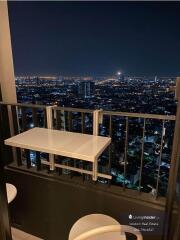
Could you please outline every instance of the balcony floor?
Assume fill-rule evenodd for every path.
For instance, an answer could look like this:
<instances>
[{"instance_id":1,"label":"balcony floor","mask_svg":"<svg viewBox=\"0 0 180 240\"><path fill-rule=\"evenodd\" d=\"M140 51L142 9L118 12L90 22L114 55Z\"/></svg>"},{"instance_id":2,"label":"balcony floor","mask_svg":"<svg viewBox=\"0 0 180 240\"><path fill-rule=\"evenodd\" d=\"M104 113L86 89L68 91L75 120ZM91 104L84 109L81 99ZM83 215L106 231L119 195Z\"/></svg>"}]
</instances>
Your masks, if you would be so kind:
<instances>
[{"instance_id":1,"label":"balcony floor","mask_svg":"<svg viewBox=\"0 0 180 240\"><path fill-rule=\"evenodd\" d=\"M39 238L31 235L20 230L19 229L11 228L12 232L13 240L43 240Z\"/></svg>"}]
</instances>

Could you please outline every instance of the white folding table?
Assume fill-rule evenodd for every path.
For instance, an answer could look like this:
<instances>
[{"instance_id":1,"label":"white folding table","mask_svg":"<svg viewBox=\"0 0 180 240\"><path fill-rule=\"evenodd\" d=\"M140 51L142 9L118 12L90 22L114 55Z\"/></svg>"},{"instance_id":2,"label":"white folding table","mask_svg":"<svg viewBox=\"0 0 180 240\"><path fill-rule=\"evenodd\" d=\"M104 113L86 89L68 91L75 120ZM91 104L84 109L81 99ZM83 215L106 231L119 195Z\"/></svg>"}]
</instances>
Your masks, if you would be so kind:
<instances>
[{"instance_id":1,"label":"white folding table","mask_svg":"<svg viewBox=\"0 0 180 240\"><path fill-rule=\"evenodd\" d=\"M5 144L10 146L42 152L49 153L51 157L49 162L42 160L41 163L44 164L49 165L51 170L54 170L55 167L71 170L92 175L94 181L96 181L98 176L106 178L111 180L111 176L106 174L98 173L98 158L108 146L111 142L111 138L107 137L97 136L86 134L77 133L57 130L42 128L34 128L5 140ZM54 160L53 155L59 155L72 158L81 160L91 162L93 166L92 171L87 170L55 163Z\"/></svg>"}]
</instances>

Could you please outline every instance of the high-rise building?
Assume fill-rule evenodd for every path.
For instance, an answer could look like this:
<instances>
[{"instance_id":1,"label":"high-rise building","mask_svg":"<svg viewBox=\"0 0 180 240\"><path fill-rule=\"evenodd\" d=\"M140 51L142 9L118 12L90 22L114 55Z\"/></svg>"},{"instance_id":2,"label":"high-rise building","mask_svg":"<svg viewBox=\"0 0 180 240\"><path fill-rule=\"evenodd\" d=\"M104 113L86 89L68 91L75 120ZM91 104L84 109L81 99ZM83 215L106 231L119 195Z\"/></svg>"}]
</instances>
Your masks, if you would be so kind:
<instances>
[{"instance_id":1,"label":"high-rise building","mask_svg":"<svg viewBox=\"0 0 180 240\"><path fill-rule=\"evenodd\" d=\"M155 75L155 83L157 83L158 79L157 75L156 77Z\"/></svg>"},{"instance_id":2,"label":"high-rise building","mask_svg":"<svg viewBox=\"0 0 180 240\"><path fill-rule=\"evenodd\" d=\"M94 94L94 84L95 86L94 82L90 81L82 81L81 83L80 81L78 88L78 92L79 96L85 98L89 98L93 96Z\"/></svg>"}]
</instances>

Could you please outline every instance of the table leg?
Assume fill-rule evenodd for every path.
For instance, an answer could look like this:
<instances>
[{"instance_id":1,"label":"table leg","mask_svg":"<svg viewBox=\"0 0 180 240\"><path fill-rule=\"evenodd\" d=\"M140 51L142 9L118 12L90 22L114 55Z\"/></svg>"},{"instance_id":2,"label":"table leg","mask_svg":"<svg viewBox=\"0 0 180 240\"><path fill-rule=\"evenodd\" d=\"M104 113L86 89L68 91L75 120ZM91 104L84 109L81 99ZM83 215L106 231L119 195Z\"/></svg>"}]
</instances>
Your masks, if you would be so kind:
<instances>
[{"instance_id":1,"label":"table leg","mask_svg":"<svg viewBox=\"0 0 180 240\"><path fill-rule=\"evenodd\" d=\"M49 154L50 170L53 171L55 170L54 155L53 154Z\"/></svg>"},{"instance_id":2,"label":"table leg","mask_svg":"<svg viewBox=\"0 0 180 240\"><path fill-rule=\"evenodd\" d=\"M93 181L97 181L97 175L98 163L98 159L96 159L93 163Z\"/></svg>"}]
</instances>

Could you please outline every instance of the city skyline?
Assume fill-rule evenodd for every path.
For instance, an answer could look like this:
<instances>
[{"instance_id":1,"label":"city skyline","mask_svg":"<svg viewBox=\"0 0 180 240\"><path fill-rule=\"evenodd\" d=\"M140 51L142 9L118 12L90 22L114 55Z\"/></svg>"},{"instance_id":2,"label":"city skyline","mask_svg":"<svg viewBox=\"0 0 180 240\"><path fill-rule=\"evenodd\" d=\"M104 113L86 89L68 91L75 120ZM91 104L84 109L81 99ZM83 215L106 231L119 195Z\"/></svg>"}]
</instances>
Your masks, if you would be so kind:
<instances>
[{"instance_id":1,"label":"city skyline","mask_svg":"<svg viewBox=\"0 0 180 240\"><path fill-rule=\"evenodd\" d=\"M54 119L55 127L68 131L79 132L83 131L83 133L92 134L93 126L93 115L88 111L100 110L106 112L102 117L102 121L99 127L99 136L112 136L112 151L111 166L112 184L138 190L141 185L141 191L152 194L152 189L156 191L156 187L159 159L161 157L161 167L159 181L159 193L164 197L166 193L170 166L171 141L173 134L174 125L170 120L163 123L155 116L162 117L173 117L176 112L176 102L174 94L170 89L175 83L175 79L169 78L161 78L156 77L151 79L145 78L128 78L117 74L117 78L104 78L91 81L79 81L85 78L70 77L48 78L38 76L24 77L16 78L16 86L18 103L34 104L48 106L57 106L61 109L58 113L60 118L57 118L57 111ZM98 163L101 170L106 172L107 168L109 154L107 153L101 157ZM128 126L127 151L127 168L126 177L124 177L124 167L125 159L124 148L126 132L126 126ZM27 115L28 128L32 128L36 124L33 119L33 114L29 108L27 108L26 117ZM143 172L141 183L139 182L140 166L140 156L142 152L142 139L144 139ZM38 112L38 120L41 127L44 123L44 111L40 108ZM31 158L32 164L36 165L36 154L31 153ZM125 118L126 114L134 114L140 117L131 117ZM150 118L145 120L141 118L144 114ZM77 110L82 109L86 112L82 117L82 113ZM64 159L64 164L71 161L68 159ZM160 155L160 146L162 146L162 157ZM100 179L101 184L108 181ZM21 120L22 128L26 125ZM144 138L142 134L143 128L145 132ZM71 108L72 112L66 111ZM68 171L63 174L70 174ZM163 145L161 139L163 135Z\"/></svg>"},{"instance_id":2,"label":"city skyline","mask_svg":"<svg viewBox=\"0 0 180 240\"><path fill-rule=\"evenodd\" d=\"M128 75L151 75L176 76L180 74L178 63L178 58L180 51L180 32L177 26L180 19L178 12L180 9L180 3L176 2L171 3L151 2L46 2L9 2L9 10L15 70L15 75L26 74L45 75L49 73L55 75L59 73L63 75L108 75L119 70Z\"/></svg>"},{"instance_id":3,"label":"city skyline","mask_svg":"<svg viewBox=\"0 0 180 240\"><path fill-rule=\"evenodd\" d=\"M74 78L78 77L82 78L95 77L109 77L113 76L117 78L119 78L118 77L117 73L107 74L109 75L104 74L100 75L88 75L84 74L84 75L79 74L77 75L69 74L65 75L58 73L60 74L52 74L49 73L45 74L19 74L14 76L17 77L28 77L26 78L33 77L41 77L47 79L51 79L61 77L70 77ZM175 78L178 76L172 75L139 75L135 75L123 74L124 76L129 78L130 77L138 77L157 78Z\"/></svg>"}]
</instances>

